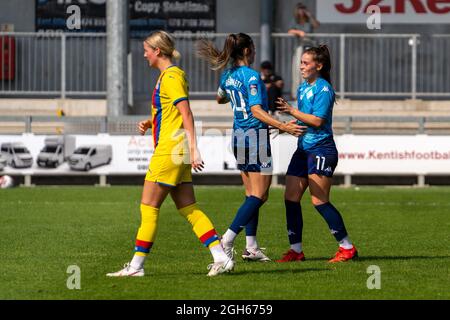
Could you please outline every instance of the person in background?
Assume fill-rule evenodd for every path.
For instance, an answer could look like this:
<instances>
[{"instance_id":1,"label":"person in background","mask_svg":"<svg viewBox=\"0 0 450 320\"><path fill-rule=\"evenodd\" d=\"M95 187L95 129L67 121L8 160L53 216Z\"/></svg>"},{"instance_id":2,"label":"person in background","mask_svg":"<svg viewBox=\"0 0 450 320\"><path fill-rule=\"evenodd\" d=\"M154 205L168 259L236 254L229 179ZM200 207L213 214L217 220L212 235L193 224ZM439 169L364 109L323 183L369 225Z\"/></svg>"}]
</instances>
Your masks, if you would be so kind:
<instances>
[{"instance_id":1,"label":"person in background","mask_svg":"<svg viewBox=\"0 0 450 320\"><path fill-rule=\"evenodd\" d=\"M295 8L293 21L289 24L288 33L297 37L299 42L296 46L292 61L292 73L291 94L292 98L296 99L297 88L303 81L298 71L300 68L300 62L304 50L316 46L316 42L307 36L320 26L320 23L313 15L303 3L297 3Z\"/></svg>"},{"instance_id":2,"label":"person in background","mask_svg":"<svg viewBox=\"0 0 450 320\"><path fill-rule=\"evenodd\" d=\"M267 61L263 61L260 66L260 75L266 87L268 96L269 110L273 115L277 110L277 106L276 108L275 101L280 97L282 97L282 91L284 86L284 82L281 76L275 74L271 62Z\"/></svg>"}]
</instances>

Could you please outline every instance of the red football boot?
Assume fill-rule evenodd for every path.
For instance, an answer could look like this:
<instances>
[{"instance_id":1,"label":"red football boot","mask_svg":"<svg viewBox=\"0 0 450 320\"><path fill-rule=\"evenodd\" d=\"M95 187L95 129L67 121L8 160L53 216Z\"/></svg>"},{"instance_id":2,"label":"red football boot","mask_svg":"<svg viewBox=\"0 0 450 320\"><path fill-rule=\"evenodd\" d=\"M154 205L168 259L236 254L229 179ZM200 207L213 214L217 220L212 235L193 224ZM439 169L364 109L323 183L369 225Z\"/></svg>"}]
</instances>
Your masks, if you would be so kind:
<instances>
[{"instance_id":1,"label":"red football boot","mask_svg":"<svg viewBox=\"0 0 450 320\"><path fill-rule=\"evenodd\" d=\"M305 260L305 256L303 252L298 253L295 251L291 249L282 255L284 256L280 259L275 261L281 263L288 262L303 261Z\"/></svg>"},{"instance_id":2,"label":"red football boot","mask_svg":"<svg viewBox=\"0 0 450 320\"><path fill-rule=\"evenodd\" d=\"M358 257L358 253L356 247L354 246L350 249L345 249L341 247L340 246L338 251L333 258L328 261L329 263L344 262Z\"/></svg>"}]
</instances>

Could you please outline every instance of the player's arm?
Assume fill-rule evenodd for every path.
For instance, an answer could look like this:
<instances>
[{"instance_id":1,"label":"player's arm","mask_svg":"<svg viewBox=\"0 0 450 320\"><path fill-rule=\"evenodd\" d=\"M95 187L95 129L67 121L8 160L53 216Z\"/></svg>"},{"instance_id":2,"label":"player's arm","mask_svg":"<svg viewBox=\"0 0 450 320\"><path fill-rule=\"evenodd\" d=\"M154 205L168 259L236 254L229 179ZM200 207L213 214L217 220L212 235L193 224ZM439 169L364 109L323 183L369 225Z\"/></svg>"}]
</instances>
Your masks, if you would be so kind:
<instances>
[{"instance_id":1,"label":"player's arm","mask_svg":"<svg viewBox=\"0 0 450 320\"><path fill-rule=\"evenodd\" d=\"M138 128L139 132L141 135L145 135L146 131L152 127L152 123L150 119L142 121L141 120L138 124Z\"/></svg>"},{"instance_id":2,"label":"player's arm","mask_svg":"<svg viewBox=\"0 0 450 320\"><path fill-rule=\"evenodd\" d=\"M251 107L251 111L254 117L270 126L274 127L284 132L286 132L297 137L303 134L307 128L303 126L300 126L293 122L282 122L274 118L261 108L261 105L254 105Z\"/></svg>"},{"instance_id":3,"label":"player's arm","mask_svg":"<svg viewBox=\"0 0 450 320\"><path fill-rule=\"evenodd\" d=\"M324 118L311 114L304 113L293 107L293 106L289 105L287 101L280 97L275 103L277 104L277 109L282 112L290 115L311 127L318 128L324 125L326 121Z\"/></svg>"},{"instance_id":4,"label":"player's arm","mask_svg":"<svg viewBox=\"0 0 450 320\"><path fill-rule=\"evenodd\" d=\"M183 122L183 126L185 130L187 136L191 158L191 163L192 167L196 172L202 170L204 165L199 151L197 145L197 139L195 129L194 117L189 104L189 101L186 99L177 103L176 105L182 117Z\"/></svg>"},{"instance_id":5,"label":"player's arm","mask_svg":"<svg viewBox=\"0 0 450 320\"><path fill-rule=\"evenodd\" d=\"M216 98L217 103L220 104L225 104L229 102L229 99L226 93L226 91L219 87L218 90Z\"/></svg>"}]
</instances>

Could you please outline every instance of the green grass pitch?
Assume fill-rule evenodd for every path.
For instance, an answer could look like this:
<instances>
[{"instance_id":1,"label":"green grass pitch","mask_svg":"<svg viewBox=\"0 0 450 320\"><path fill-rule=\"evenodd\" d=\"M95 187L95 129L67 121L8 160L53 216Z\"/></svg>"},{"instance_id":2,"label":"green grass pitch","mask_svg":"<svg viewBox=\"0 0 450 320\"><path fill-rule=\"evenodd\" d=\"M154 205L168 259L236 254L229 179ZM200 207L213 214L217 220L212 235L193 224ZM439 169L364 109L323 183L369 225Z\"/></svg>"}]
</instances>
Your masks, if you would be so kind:
<instances>
[{"instance_id":1,"label":"green grass pitch","mask_svg":"<svg viewBox=\"0 0 450 320\"><path fill-rule=\"evenodd\" d=\"M331 199L343 215L348 230L360 253L360 260L330 266L326 261L336 252L337 246L324 221L311 205L309 195L303 199L304 232L303 243L307 260L302 263L245 263L238 259L233 273L208 279L206 266L211 262L210 254L195 237L188 223L179 215L170 199L162 206L157 240L146 266L146 276L142 278L106 278L105 273L119 270L132 256L134 238L140 221L139 206L141 187L117 187L105 188L83 187L38 187L0 190L0 299L258 299L450 299L450 195L450 188L370 188L350 189L334 188ZM278 258L288 247L285 225L283 189L272 189L269 200L261 210L258 238L261 245L272 259ZM220 234L227 228L243 199L243 189L238 187L196 187L197 201L211 218ZM78 265L81 271L81 290L69 290L66 285L68 277L67 268L71 265ZM381 289L367 289L369 275L366 268L376 264L381 270ZM236 249L239 254L243 249L245 237L242 233L237 239Z\"/></svg>"}]
</instances>

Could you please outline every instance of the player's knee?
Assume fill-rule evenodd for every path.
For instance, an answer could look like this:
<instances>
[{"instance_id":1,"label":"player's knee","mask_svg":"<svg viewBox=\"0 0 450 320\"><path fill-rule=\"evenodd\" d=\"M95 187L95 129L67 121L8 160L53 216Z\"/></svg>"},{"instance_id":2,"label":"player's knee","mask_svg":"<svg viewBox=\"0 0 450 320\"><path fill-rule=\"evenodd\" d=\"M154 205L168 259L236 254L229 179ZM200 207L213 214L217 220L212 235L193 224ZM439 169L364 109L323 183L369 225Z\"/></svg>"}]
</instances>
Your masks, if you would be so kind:
<instances>
[{"instance_id":1,"label":"player's knee","mask_svg":"<svg viewBox=\"0 0 450 320\"><path fill-rule=\"evenodd\" d=\"M284 194L284 199L289 201L296 202L300 200L301 196L301 194L299 192L291 190L286 190Z\"/></svg>"},{"instance_id":2,"label":"player's knee","mask_svg":"<svg viewBox=\"0 0 450 320\"><path fill-rule=\"evenodd\" d=\"M314 197L311 197L312 204L315 206L318 206L326 203L329 202L328 199L322 199L312 196Z\"/></svg>"},{"instance_id":3,"label":"player's knee","mask_svg":"<svg viewBox=\"0 0 450 320\"><path fill-rule=\"evenodd\" d=\"M261 193L262 194L260 198L263 202L264 203L268 200L269 196L269 189L266 189L268 190L264 190L266 191Z\"/></svg>"}]
</instances>

